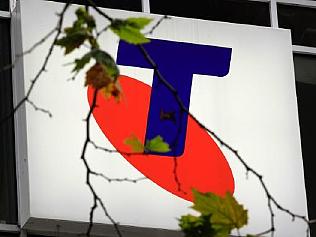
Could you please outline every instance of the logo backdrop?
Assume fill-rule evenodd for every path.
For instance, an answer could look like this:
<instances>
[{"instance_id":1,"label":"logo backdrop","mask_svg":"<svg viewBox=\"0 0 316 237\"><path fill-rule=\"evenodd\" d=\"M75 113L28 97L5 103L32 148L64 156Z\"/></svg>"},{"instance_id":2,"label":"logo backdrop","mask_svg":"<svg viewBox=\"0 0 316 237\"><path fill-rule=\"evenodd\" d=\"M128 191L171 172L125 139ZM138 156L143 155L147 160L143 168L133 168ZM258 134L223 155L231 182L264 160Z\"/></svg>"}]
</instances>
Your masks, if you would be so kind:
<instances>
[{"instance_id":1,"label":"logo backdrop","mask_svg":"<svg viewBox=\"0 0 316 237\"><path fill-rule=\"evenodd\" d=\"M282 205L302 215L306 215L306 202L301 154L290 35L289 31L252 26L178 18L164 21L150 37L154 40L147 47L165 75L178 90L185 104L196 117L236 149L249 165L262 174L271 192ZM108 154L90 147L87 156L92 169L114 178L128 177L133 179L146 175L149 179L135 183L106 183L102 178L93 178L94 187L103 199L114 219L122 224L157 228L177 229L177 218L191 211L191 196L178 194L172 172L174 155L179 162L179 180L187 192L193 185L207 191L210 187L220 194L227 190L234 191L235 197L249 209L249 226L241 231L255 233L268 229L270 221L266 198L257 179L247 174L235 156L226 149L218 145L189 118L175 118L176 123L169 121L163 124L156 120L158 113L176 111L174 99L160 84L149 65L128 45L121 42L110 32L101 37L102 47L110 52L120 66L125 99L119 106L109 101L104 102L108 107L102 105L92 121L92 138L97 144L109 148L125 148L122 140L133 133L145 140L161 134L169 142L173 140L178 127L182 128L175 149L168 154L151 154L147 157L125 157L119 154ZM83 121L89 109L87 90L83 85L84 73L78 75L75 81L69 81L71 68L62 65L79 58L79 54L64 57L62 50L56 49L47 71L33 92L32 98L36 103L50 110L55 116L51 119L27 106L27 131L30 189L30 217L87 221L92 198L85 184L85 170L80 158L81 149L85 138L85 125ZM55 13L62 9L62 4L35 0L23 0L22 8L23 45L26 50L39 38L55 26ZM304 224L299 222L292 223L290 217L276 212L277 236L303 236L306 230ZM25 73L26 89L38 69L50 42L25 58ZM114 10L107 10L112 17L148 16L158 20L160 16ZM96 222L104 222L103 214L100 210L96 214ZM65 25L70 25L75 16L71 15L65 19ZM125 109L121 114L110 113L121 106ZM103 19L96 17L99 24L105 24ZM100 121L104 112L105 122ZM32 17L36 8L36 18Z\"/></svg>"}]
</instances>

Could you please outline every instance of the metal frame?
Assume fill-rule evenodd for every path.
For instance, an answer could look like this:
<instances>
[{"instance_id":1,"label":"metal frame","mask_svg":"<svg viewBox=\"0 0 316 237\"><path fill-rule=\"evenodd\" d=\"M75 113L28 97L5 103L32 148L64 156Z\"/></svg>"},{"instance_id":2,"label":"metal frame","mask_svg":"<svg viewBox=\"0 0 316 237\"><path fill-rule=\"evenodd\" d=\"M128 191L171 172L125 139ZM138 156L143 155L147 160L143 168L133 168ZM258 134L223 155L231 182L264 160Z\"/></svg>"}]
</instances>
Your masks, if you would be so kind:
<instances>
[{"instance_id":1,"label":"metal frame","mask_svg":"<svg viewBox=\"0 0 316 237\"><path fill-rule=\"evenodd\" d=\"M150 1L148 0L142 0L142 12L146 13L150 13Z\"/></svg>"},{"instance_id":2,"label":"metal frame","mask_svg":"<svg viewBox=\"0 0 316 237\"><path fill-rule=\"evenodd\" d=\"M0 234L1 232L12 233L19 233L20 231L20 230L19 226L15 225L7 224L0 224Z\"/></svg>"},{"instance_id":3,"label":"metal frame","mask_svg":"<svg viewBox=\"0 0 316 237\"><path fill-rule=\"evenodd\" d=\"M270 3L270 17L271 27L274 28L279 28L278 24L277 9L277 4L276 0L271 0Z\"/></svg>"},{"instance_id":4,"label":"metal frame","mask_svg":"<svg viewBox=\"0 0 316 237\"><path fill-rule=\"evenodd\" d=\"M25 111L25 106L23 105L15 114L14 119L14 123L16 163L17 196L18 214L18 225L6 224L0 224L0 232L9 233L20 233L20 236L22 237L22 233L20 227L24 225L29 216L29 188L28 177L27 152L26 116ZM20 2L15 0L10 0L10 12L6 11L0 11L0 18L10 19L11 35L11 61L16 63L12 71L13 99L13 105L15 105L23 98L24 92L23 60L23 58L16 59L16 55L21 54L23 49L22 48L21 23L20 14Z\"/></svg>"},{"instance_id":5,"label":"metal frame","mask_svg":"<svg viewBox=\"0 0 316 237\"><path fill-rule=\"evenodd\" d=\"M0 223L0 233L20 233L20 225L8 224L4 224ZM12 19L12 15L10 11L0 11L0 19L11 19L11 36L12 36L12 32L13 30L12 24L13 20ZM12 40L13 37L12 37L11 38L11 48L13 47ZM16 173L18 176L19 171L18 170L18 168ZM20 214L19 211L19 205L18 208L18 215ZM17 192L19 192L18 186L17 188ZM20 223L19 217L18 219L18 223ZM11 53L13 52L13 49L11 49ZM17 148L17 144L15 144L16 149ZM14 94L15 96L15 92L14 90ZM13 57L12 60L13 62ZM16 125L15 128L16 130ZM16 137L16 134L15 135Z\"/></svg>"},{"instance_id":6,"label":"metal frame","mask_svg":"<svg viewBox=\"0 0 316 237\"><path fill-rule=\"evenodd\" d=\"M15 143L16 161L17 189L18 211L18 222L20 226L23 226L26 222L30 215L29 210L29 190L27 148L26 114L25 107L24 103L15 114L14 118L15 124ZM22 40L21 24L20 7L20 1L17 1L12 13L11 22L11 54L12 60L15 64L14 68L12 71L13 93L13 102L14 106L18 104L24 96L24 80L23 57L16 58L18 57L15 55L20 55L23 53Z\"/></svg>"},{"instance_id":7,"label":"metal frame","mask_svg":"<svg viewBox=\"0 0 316 237\"><path fill-rule=\"evenodd\" d=\"M288 5L292 5L304 7L316 7L316 2L311 0L276 0L278 4L279 3Z\"/></svg>"},{"instance_id":8,"label":"metal frame","mask_svg":"<svg viewBox=\"0 0 316 237\"><path fill-rule=\"evenodd\" d=\"M6 11L1 11L0 9L0 18L10 18L11 16L10 12Z\"/></svg>"},{"instance_id":9,"label":"metal frame","mask_svg":"<svg viewBox=\"0 0 316 237\"><path fill-rule=\"evenodd\" d=\"M309 8L315 8L316 10L316 1L308 0L272 0L270 1L275 1L275 4L274 11L269 13L271 14L271 17L273 17L273 21L277 22L278 20L277 15L278 17L277 10L277 4L289 5L293 6ZM298 45L293 45L293 53L306 54L311 55L315 55L316 57L316 48L314 47L310 47Z\"/></svg>"}]
</instances>

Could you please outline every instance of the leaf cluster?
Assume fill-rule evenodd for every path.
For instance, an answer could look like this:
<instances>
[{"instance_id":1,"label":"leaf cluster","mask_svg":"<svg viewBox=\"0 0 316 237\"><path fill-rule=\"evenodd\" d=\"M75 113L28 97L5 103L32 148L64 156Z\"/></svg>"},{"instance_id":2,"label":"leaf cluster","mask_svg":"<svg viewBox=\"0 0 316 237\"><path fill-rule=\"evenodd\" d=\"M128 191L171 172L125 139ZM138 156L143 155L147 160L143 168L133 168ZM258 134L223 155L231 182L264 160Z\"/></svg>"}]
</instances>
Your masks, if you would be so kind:
<instances>
[{"instance_id":1,"label":"leaf cluster","mask_svg":"<svg viewBox=\"0 0 316 237\"><path fill-rule=\"evenodd\" d=\"M233 229L239 229L247 224L248 219L248 215L247 210L244 209L242 205L238 203L236 199L228 192L222 197L212 193L203 193L193 190L194 202L193 209L197 211L202 215L198 216L194 216L190 215L182 216L179 221L179 225L187 237L195 237L192 233L196 234L196 231L201 232L200 236L215 237L226 237L230 234Z\"/></svg>"},{"instance_id":2,"label":"leaf cluster","mask_svg":"<svg viewBox=\"0 0 316 237\"><path fill-rule=\"evenodd\" d=\"M96 30L96 23L94 18L84 7L80 7L75 11L76 19L71 26L64 29L64 36L56 41L55 44L65 49L65 55L69 54L79 47L87 41L90 45L90 51L78 59L75 59L74 64L75 65L72 71L77 74L94 58L95 64L86 72L85 86L89 85L102 92L102 94L106 97L114 96L116 99L120 99L121 91L121 87L117 79L120 73L118 68L113 58L105 51L101 50L97 41L97 37L94 33ZM150 23L152 19L140 17L141 18L114 19L111 21L110 28L114 33L118 35L121 39L133 44L139 44L149 42L149 40L140 32L146 25ZM153 139L153 140L149 142L148 148L155 150L166 150L167 148L160 145L161 141Z\"/></svg>"},{"instance_id":3,"label":"leaf cluster","mask_svg":"<svg viewBox=\"0 0 316 237\"><path fill-rule=\"evenodd\" d=\"M64 32L65 36L55 42L55 44L65 48L65 55L69 54L70 53L77 48L79 48L87 39L90 44L92 48L97 48L99 47L95 38L92 33L96 26L96 23L94 18L82 7L81 7L76 10L76 15L77 19L76 19L71 27L68 27L64 28Z\"/></svg>"},{"instance_id":4,"label":"leaf cluster","mask_svg":"<svg viewBox=\"0 0 316 237\"><path fill-rule=\"evenodd\" d=\"M168 143L166 143L160 135L157 136L152 139L146 141L145 145L134 135L131 136L125 140L125 144L130 146L133 152L139 152L141 153L145 151L148 151L160 153L165 153L170 151L170 148Z\"/></svg>"},{"instance_id":5,"label":"leaf cluster","mask_svg":"<svg viewBox=\"0 0 316 237\"><path fill-rule=\"evenodd\" d=\"M113 20L110 26L110 29L116 34L120 37L120 39L125 41L131 44L141 44L150 42L150 40L144 36L141 32L142 29L152 21L152 19L148 18L140 17L138 18L117 19Z\"/></svg>"},{"instance_id":6,"label":"leaf cluster","mask_svg":"<svg viewBox=\"0 0 316 237\"><path fill-rule=\"evenodd\" d=\"M185 215L187 216L182 216L180 220L179 221L179 225L184 233L186 237L209 237L214 236L215 232L215 231L212 227L210 220L210 215L192 216L194 215Z\"/></svg>"}]
</instances>

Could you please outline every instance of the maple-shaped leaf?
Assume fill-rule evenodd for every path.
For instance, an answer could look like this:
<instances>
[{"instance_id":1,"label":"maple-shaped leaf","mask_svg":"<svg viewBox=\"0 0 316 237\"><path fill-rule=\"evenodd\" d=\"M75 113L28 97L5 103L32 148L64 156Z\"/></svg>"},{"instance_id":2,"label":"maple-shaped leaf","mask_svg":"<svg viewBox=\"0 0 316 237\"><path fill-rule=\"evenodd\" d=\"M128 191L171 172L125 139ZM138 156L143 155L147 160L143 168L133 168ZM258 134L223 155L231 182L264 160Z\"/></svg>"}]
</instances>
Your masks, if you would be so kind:
<instances>
[{"instance_id":1,"label":"maple-shaped leaf","mask_svg":"<svg viewBox=\"0 0 316 237\"><path fill-rule=\"evenodd\" d=\"M86 29L82 28L77 29L73 28L65 28L65 30L66 36L60 39L56 40L55 45L57 45L65 48L65 55L71 53L74 49L78 48L83 44L85 40L89 38L89 34Z\"/></svg>"},{"instance_id":2,"label":"maple-shaped leaf","mask_svg":"<svg viewBox=\"0 0 316 237\"><path fill-rule=\"evenodd\" d=\"M122 19L116 19L111 23L110 28L113 32L119 36L119 38L129 43L134 44L141 44L150 42L150 40L145 37L141 32L142 29L153 20L149 18L145 18L141 17L142 18L128 18L124 20Z\"/></svg>"},{"instance_id":3,"label":"maple-shaped leaf","mask_svg":"<svg viewBox=\"0 0 316 237\"><path fill-rule=\"evenodd\" d=\"M248 218L247 210L244 209L228 191L224 197L216 195L212 193L201 193L196 190L193 190L194 202L193 209L200 212L204 215L210 215L210 221L217 234L214 236L219 237L227 237L231 230L240 228L247 224Z\"/></svg>"},{"instance_id":4,"label":"maple-shaped leaf","mask_svg":"<svg viewBox=\"0 0 316 237\"><path fill-rule=\"evenodd\" d=\"M140 152L140 153L144 152L144 146L140 140L134 135L132 135L126 139L125 140L124 142L125 144L130 146L133 152Z\"/></svg>"},{"instance_id":5,"label":"maple-shaped leaf","mask_svg":"<svg viewBox=\"0 0 316 237\"><path fill-rule=\"evenodd\" d=\"M108 97L113 96L117 99L121 98L120 97L121 90L119 84L119 82L114 79L114 78L110 76L105 65L98 63L97 63L89 69L86 74L86 77L85 86L89 85L101 91L104 96L108 98Z\"/></svg>"},{"instance_id":6,"label":"maple-shaped leaf","mask_svg":"<svg viewBox=\"0 0 316 237\"><path fill-rule=\"evenodd\" d=\"M129 23L128 24L133 26L133 27L138 29L141 30L153 20L154 19L143 17L139 17L135 18L132 17L128 18L125 20Z\"/></svg>"},{"instance_id":7,"label":"maple-shaped leaf","mask_svg":"<svg viewBox=\"0 0 316 237\"><path fill-rule=\"evenodd\" d=\"M98 45L95 38L92 35L93 30L96 26L94 18L82 7L81 7L76 10L76 14L77 18L71 27L65 27L64 32L65 36L57 40L56 40L55 44L65 48L65 55L71 53L74 49L78 48L87 40L88 40L92 48L98 48Z\"/></svg>"},{"instance_id":8,"label":"maple-shaped leaf","mask_svg":"<svg viewBox=\"0 0 316 237\"><path fill-rule=\"evenodd\" d=\"M150 140L147 140L145 145L145 149L149 151L165 153L165 152L169 152L170 150L169 144L165 142L164 141L162 137L158 135L159 136L157 136Z\"/></svg>"}]
</instances>

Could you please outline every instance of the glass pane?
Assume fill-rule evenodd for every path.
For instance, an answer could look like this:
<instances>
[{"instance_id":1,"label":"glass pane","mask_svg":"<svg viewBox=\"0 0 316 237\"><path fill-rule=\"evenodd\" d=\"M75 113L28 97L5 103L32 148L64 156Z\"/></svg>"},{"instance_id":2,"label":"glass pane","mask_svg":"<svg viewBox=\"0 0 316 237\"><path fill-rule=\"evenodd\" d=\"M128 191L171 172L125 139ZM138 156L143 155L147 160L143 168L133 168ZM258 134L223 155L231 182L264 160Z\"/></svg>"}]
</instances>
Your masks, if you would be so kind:
<instances>
[{"instance_id":1,"label":"glass pane","mask_svg":"<svg viewBox=\"0 0 316 237\"><path fill-rule=\"evenodd\" d=\"M94 0L94 1L98 6L103 7L109 8L126 10L135 11L142 11L142 7L141 0ZM80 4L84 5L88 2L85 0L73 0L72 3L76 4ZM68 2L65 0L50 0L48 1L64 2Z\"/></svg>"},{"instance_id":2,"label":"glass pane","mask_svg":"<svg viewBox=\"0 0 316 237\"><path fill-rule=\"evenodd\" d=\"M308 208L308 214L310 219L316 219L316 179L315 172L316 162L315 158L316 154L315 148L316 132L316 116L315 112L316 98L316 85L299 82L297 82L296 85L298 104L299 119L300 123L301 142L303 158L304 170L305 183L307 200ZM316 226L312 224L312 232L311 236L316 236Z\"/></svg>"},{"instance_id":3,"label":"glass pane","mask_svg":"<svg viewBox=\"0 0 316 237\"><path fill-rule=\"evenodd\" d=\"M302 149L304 168L305 183L308 205L308 212L310 220L316 218L316 177L314 174L314 169L316 166L316 162L315 158L316 152L314 148L315 147L316 131L316 115L314 111L316 103L316 56L296 54L294 54L294 61L296 82L296 86L300 127ZM316 236L316 226L312 226L312 236Z\"/></svg>"},{"instance_id":4,"label":"glass pane","mask_svg":"<svg viewBox=\"0 0 316 237\"><path fill-rule=\"evenodd\" d=\"M260 2L240 0L202 0L190 1L174 0L170 1L160 0L150 0L150 4L151 12L159 14L195 18L209 20L222 21L236 23L257 25L264 26L270 26L269 4L265 2Z\"/></svg>"},{"instance_id":5,"label":"glass pane","mask_svg":"<svg viewBox=\"0 0 316 237\"><path fill-rule=\"evenodd\" d=\"M5 233L1 233L0 231L0 237L19 237L19 234Z\"/></svg>"},{"instance_id":6,"label":"glass pane","mask_svg":"<svg viewBox=\"0 0 316 237\"><path fill-rule=\"evenodd\" d=\"M9 11L9 0L0 0L0 10L5 11Z\"/></svg>"},{"instance_id":7,"label":"glass pane","mask_svg":"<svg viewBox=\"0 0 316 237\"><path fill-rule=\"evenodd\" d=\"M0 124L0 223L15 224L17 223L17 210L16 187L15 160L14 133L13 117ZM0 72L0 120L12 110L12 93L11 74L10 70ZM9 20L0 20L0 68L6 65L10 64L11 53L10 46L10 24Z\"/></svg>"},{"instance_id":8,"label":"glass pane","mask_svg":"<svg viewBox=\"0 0 316 237\"><path fill-rule=\"evenodd\" d=\"M304 7L293 6L281 4L278 4L278 18L279 26L283 28L291 29L292 40L294 45L301 45L305 46L316 47L316 9Z\"/></svg>"},{"instance_id":9,"label":"glass pane","mask_svg":"<svg viewBox=\"0 0 316 237\"><path fill-rule=\"evenodd\" d=\"M316 86L316 56L307 55L295 54L294 55L294 61L295 73L295 77L297 81L306 83L315 84Z\"/></svg>"}]
</instances>

